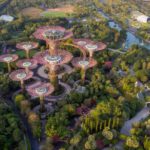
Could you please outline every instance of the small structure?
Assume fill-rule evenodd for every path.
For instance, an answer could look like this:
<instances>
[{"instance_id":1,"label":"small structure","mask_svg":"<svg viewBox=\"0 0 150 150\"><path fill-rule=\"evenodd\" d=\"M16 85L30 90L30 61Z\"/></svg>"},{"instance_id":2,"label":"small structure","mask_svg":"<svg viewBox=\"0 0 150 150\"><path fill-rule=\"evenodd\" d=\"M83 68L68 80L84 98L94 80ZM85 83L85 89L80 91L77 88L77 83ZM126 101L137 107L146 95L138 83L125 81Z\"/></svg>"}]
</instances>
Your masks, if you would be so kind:
<instances>
[{"instance_id":1,"label":"small structure","mask_svg":"<svg viewBox=\"0 0 150 150\"><path fill-rule=\"evenodd\" d=\"M138 81L135 82L135 87L143 88L142 87L144 86L142 82L138 80Z\"/></svg>"},{"instance_id":2,"label":"small structure","mask_svg":"<svg viewBox=\"0 0 150 150\"><path fill-rule=\"evenodd\" d=\"M131 17L135 20L141 23L148 23L146 22L150 21L150 17L145 15L142 13L138 11L134 11L133 10L132 15Z\"/></svg>"},{"instance_id":3,"label":"small structure","mask_svg":"<svg viewBox=\"0 0 150 150\"><path fill-rule=\"evenodd\" d=\"M9 15L1 15L0 18L0 20L7 22L12 22L14 19L15 18Z\"/></svg>"}]
</instances>

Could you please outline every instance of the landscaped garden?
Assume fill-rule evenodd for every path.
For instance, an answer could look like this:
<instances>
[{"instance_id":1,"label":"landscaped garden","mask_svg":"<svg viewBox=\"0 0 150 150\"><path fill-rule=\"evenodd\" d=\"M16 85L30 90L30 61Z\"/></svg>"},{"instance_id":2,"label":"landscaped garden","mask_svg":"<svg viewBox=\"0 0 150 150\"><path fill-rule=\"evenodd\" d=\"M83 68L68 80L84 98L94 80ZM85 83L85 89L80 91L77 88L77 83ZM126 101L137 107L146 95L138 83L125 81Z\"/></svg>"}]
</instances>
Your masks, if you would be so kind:
<instances>
[{"instance_id":1,"label":"landscaped garden","mask_svg":"<svg viewBox=\"0 0 150 150\"><path fill-rule=\"evenodd\" d=\"M75 19L69 18L65 14L61 14L57 9L61 6L51 3L58 8L51 8L48 13L49 18L38 18L35 9L34 10L31 17L23 16L17 16L13 22L5 24L1 23L1 27L0 44L2 47L0 54L0 143L2 150L22 150L26 149L41 150L103 150L110 150L114 149L123 150L149 150L150 141L149 128L149 111L148 104L150 101L149 93L150 93L149 83L150 75L150 52L142 47L134 45L125 52L121 53L121 46L126 37L126 32L123 30L118 31L109 27L109 22L96 12L93 2L88 0L79 2L73 9L79 10L74 14ZM40 1L30 4L24 2L25 6L20 3L18 9L25 8L27 15L30 15L26 8L32 8L41 3ZM49 3L45 4L45 0L42 7L49 7ZM14 7L13 10L16 14L19 10ZM114 50L120 47L120 51Z\"/></svg>"}]
</instances>

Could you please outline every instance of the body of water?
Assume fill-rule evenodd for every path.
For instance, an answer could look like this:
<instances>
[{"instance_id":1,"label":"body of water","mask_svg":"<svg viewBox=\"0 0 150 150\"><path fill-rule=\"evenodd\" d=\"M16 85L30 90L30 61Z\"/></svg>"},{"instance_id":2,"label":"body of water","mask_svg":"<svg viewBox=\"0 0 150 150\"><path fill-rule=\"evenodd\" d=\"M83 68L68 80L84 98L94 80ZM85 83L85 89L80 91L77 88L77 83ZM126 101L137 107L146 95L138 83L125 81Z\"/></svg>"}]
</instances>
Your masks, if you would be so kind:
<instances>
[{"instance_id":1,"label":"body of water","mask_svg":"<svg viewBox=\"0 0 150 150\"><path fill-rule=\"evenodd\" d=\"M145 42L133 33L129 31L127 31L127 37L124 44L124 48L127 49L131 47L131 46L135 44L141 46L142 46L148 49L149 51L150 49L150 43L147 43ZM118 30L118 31L122 30L122 27L117 23L111 19L108 15L101 11L98 12L105 18L111 21L109 21L109 26L112 28L114 28Z\"/></svg>"}]
</instances>

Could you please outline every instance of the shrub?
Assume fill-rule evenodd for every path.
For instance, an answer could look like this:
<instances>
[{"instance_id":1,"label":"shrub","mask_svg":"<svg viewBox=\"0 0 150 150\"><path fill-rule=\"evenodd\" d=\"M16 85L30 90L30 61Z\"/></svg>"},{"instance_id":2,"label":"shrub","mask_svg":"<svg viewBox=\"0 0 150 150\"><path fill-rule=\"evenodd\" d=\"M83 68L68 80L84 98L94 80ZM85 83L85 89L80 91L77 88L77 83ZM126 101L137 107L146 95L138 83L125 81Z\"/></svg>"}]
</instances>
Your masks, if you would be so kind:
<instances>
[{"instance_id":1,"label":"shrub","mask_svg":"<svg viewBox=\"0 0 150 150\"><path fill-rule=\"evenodd\" d=\"M25 100L25 96L23 94L19 94L15 96L15 103L17 107L20 107L21 101Z\"/></svg>"}]
</instances>

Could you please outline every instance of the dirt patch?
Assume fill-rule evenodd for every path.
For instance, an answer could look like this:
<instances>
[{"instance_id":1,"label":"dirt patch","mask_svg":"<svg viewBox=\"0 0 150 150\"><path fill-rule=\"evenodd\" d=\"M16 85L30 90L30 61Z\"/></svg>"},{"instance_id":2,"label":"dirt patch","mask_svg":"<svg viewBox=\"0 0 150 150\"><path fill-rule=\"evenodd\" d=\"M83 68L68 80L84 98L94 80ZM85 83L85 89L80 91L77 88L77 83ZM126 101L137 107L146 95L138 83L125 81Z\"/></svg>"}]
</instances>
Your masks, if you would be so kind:
<instances>
[{"instance_id":1,"label":"dirt patch","mask_svg":"<svg viewBox=\"0 0 150 150\"><path fill-rule=\"evenodd\" d=\"M52 12L58 12L69 13L73 13L74 11L74 6L70 5L66 5L66 6L52 9L47 9L47 11Z\"/></svg>"},{"instance_id":2,"label":"dirt patch","mask_svg":"<svg viewBox=\"0 0 150 150\"><path fill-rule=\"evenodd\" d=\"M22 15L27 16L33 18L39 18L41 13L43 12L43 10L38 8L33 7L30 7L23 9L21 12Z\"/></svg>"}]
</instances>

